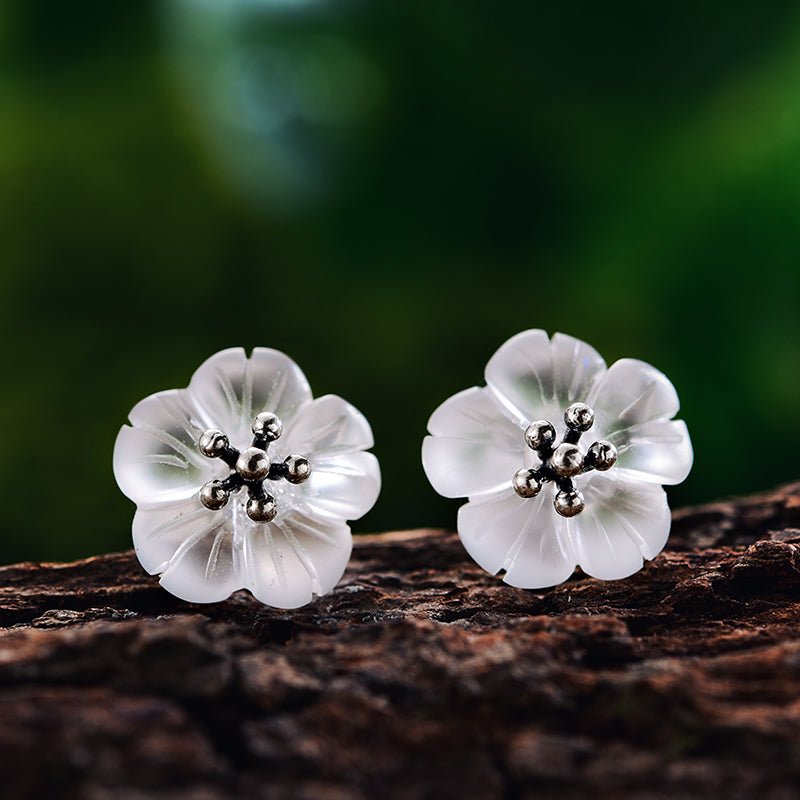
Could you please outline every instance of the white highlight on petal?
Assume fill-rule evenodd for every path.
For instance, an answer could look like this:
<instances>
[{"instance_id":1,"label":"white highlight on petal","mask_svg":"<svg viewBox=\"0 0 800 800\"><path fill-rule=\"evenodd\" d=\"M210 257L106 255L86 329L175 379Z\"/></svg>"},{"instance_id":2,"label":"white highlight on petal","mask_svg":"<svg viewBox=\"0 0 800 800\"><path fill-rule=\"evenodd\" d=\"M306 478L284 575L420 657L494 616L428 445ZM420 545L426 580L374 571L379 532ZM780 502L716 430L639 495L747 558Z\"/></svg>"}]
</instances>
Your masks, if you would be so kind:
<instances>
[{"instance_id":1,"label":"white highlight on petal","mask_svg":"<svg viewBox=\"0 0 800 800\"><path fill-rule=\"evenodd\" d=\"M115 477L123 493L138 504L151 504L185 499L196 493L204 482L214 476L219 467L200 455L196 445L197 439L205 428L199 417L199 412L183 390L172 390L158 393L145 398L132 409L129 416L132 426L123 426L119 431L114 448L113 465Z\"/></svg>"},{"instance_id":2,"label":"white highlight on petal","mask_svg":"<svg viewBox=\"0 0 800 800\"><path fill-rule=\"evenodd\" d=\"M615 469L635 479L661 484L672 485L680 483L689 475L693 462L693 451L687 427L683 421L673 420L671 421L655 421L642 423L611 435L607 439L617 447L619 458Z\"/></svg>"},{"instance_id":3,"label":"white highlight on petal","mask_svg":"<svg viewBox=\"0 0 800 800\"><path fill-rule=\"evenodd\" d=\"M641 569L644 559L652 559L660 553L667 541L671 524L671 515L664 489L659 485L632 480L612 472L594 476L581 488L586 502L584 512L566 521L579 566L590 576L607 580L622 579Z\"/></svg>"},{"instance_id":4,"label":"white highlight on petal","mask_svg":"<svg viewBox=\"0 0 800 800\"><path fill-rule=\"evenodd\" d=\"M587 403L605 416L609 424L608 433L622 429L626 426L659 419L671 419L679 411L679 402L677 394L672 384L664 374L645 362L634 359L620 359L613 364L595 388Z\"/></svg>"},{"instance_id":5,"label":"white highlight on petal","mask_svg":"<svg viewBox=\"0 0 800 800\"><path fill-rule=\"evenodd\" d=\"M209 429L214 426L226 432L235 446L243 446L251 437L251 427L254 417L262 411L269 411L276 414L286 426L312 397L307 380L295 362L283 353L267 348L255 348L248 360L243 348L230 348L213 355L198 368L192 377L188 391L199 407L204 410Z\"/></svg>"},{"instance_id":6,"label":"white highlight on petal","mask_svg":"<svg viewBox=\"0 0 800 800\"><path fill-rule=\"evenodd\" d=\"M133 539L137 557L144 568L151 574L161 573L161 584L171 593L189 602L205 603L223 600L242 585L233 545L234 525L230 511L214 512L204 508L196 497L182 502L165 504L137 511L133 522Z\"/></svg>"},{"instance_id":7,"label":"white highlight on petal","mask_svg":"<svg viewBox=\"0 0 800 800\"><path fill-rule=\"evenodd\" d=\"M489 491L510 483L513 474L522 466L525 455L524 432L504 415L496 400L487 389L475 387L460 392L447 400L435 410L428 423L429 436L423 440L422 461L427 477L437 492L447 497L470 496Z\"/></svg>"},{"instance_id":8,"label":"white highlight on petal","mask_svg":"<svg viewBox=\"0 0 800 800\"><path fill-rule=\"evenodd\" d=\"M591 346L575 338L559 333L550 340L545 331L536 329L523 332L513 337L501 346L488 362L485 373L486 383L515 421L525 426L535 419L548 419L554 424L560 422L563 411L573 402L585 399L606 370L605 362Z\"/></svg>"},{"instance_id":9,"label":"white highlight on petal","mask_svg":"<svg viewBox=\"0 0 800 800\"><path fill-rule=\"evenodd\" d=\"M624 470L629 477L661 484L678 484L687 477L693 462L693 452L687 428L682 421L670 421L679 409L678 396L672 384L664 374L645 362L631 359L621 359L613 364L597 386L589 402L596 410L598 431L618 449L619 457L615 470Z\"/></svg>"},{"instance_id":10,"label":"white highlight on petal","mask_svg":"<svg viewBox=\"0 0 800 800\"><path fill-rule=\"evenodd\" d=\"M558 516L553 509L553 485L548 483L537 497L530 499L519 498L513 491L499 492L490 497L471 501L459 509L458 530L461 540L468 552L479 565L494 575L505 568L504 581L512 586L529 589L550 587L565 581L574 571L576 562L564 519Z\"/></svg>"},{"instance_id":11,"label":"white highlight on petal","mask_svg":"<svg viewBox=\"0 0 800 800\"><path fill-rule=\"evenodd\" d=\"M299 513L295 513L275 522L257 526L245 540L246 586L258 600L273 607L289 609L299 607L332 590L343 574L352 549L352 537L348 526L338 521L322 522Z\"/></svg>"},{"instance_id":12,"label":"white highlight on petal","mask_svg":"<svg viewBox=\"0 0 800 800\"><path fill-rule=\"evenodd\" d=\"M161 573L161 586L187 602L208 603L224 600L238 589L247 588L261 601L275 607L296 608L332 590L343 574L352 549L352 539L348 525L336 519L320 520L294 510L267 524L254 523L233 506L216 513L203 508L197 500L193 500L137 511L133 529L136 552L142 566L152 574Z\"/></svg>"},{"instance_id":13,"label":"white highlight on petal","mask_svg":"<svg viewBox=\"0 0 800 800\"><path fill-rule=\"evenodd\" d=\"M342 520L356 520L368 512L376 502L381 486L381 475L377 458L370 452L352 452L324 457L316 457L312 462L312 471L309 480L297 487L298 506L318 518L330 518Z\"/></svg>"},{"instance_id":14,"label":"white highlight on petal","mask_svg":"<svg viewBox=\"0 0 800 800\"><path fill-rule=\"evenodd\" d=\"M374 443L371 428L364 415L348 402L335 395L327 395L316 399L302 407L291 425L285 429L280 445L287 452L302 454L311 459L315 456L323 456L369 449Z\"/></svg>"}]
</instances>

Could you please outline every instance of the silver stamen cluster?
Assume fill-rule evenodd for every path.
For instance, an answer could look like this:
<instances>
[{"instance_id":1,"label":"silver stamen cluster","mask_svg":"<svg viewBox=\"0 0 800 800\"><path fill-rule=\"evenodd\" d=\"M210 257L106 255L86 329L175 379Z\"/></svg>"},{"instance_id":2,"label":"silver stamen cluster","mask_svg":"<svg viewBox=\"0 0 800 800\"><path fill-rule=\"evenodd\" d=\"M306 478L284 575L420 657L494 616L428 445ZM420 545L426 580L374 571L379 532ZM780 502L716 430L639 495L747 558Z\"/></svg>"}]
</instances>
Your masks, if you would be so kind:
<instances>
[{"instance_id":1,"label":"silver stamen cluster","mask_svg":"<svg viewBox=\"0 0 800 800\"><path fill-rule=\"evenodd\" d=\"M265 480L285 480L293 484L300 484L307 480L311 473L311 464L305 456L293 454L286 457L283 462L272 463L267 453L269 444L281 436L283 428L280 418L269 412L263 412L257 415L252 425L253 439L251 446L239 451L231 445L228 437L224 432L214 429L205 431L199 438L198 448L205 457L222 459L232 470L231 474L223 480L214 479L204 484L200 491L200 500L205 507L211 510L220 510L228 503L230 496L244 487L248 493L246 512L249 518L256 522L269 522L276 517L277 509L274 497L265 490Z\"/></svg>"},{"instance_id":2,"label":"silver stamen cluster","mask_svg":"<svg viewBox=\"0 0 800 800\"><path fill-rule=\"evenodd\" d=\"M528 447L535 451L542 463L538 468L522 468L515 473L512 480L513 489L520 497L529 498L537 496L546 482L553 481L558 487L554 500L554 508L561 516L572 517L582 512L585 506L583 494L576 489L573 478L581 474L594 470L604 471L613 467L617 460L617 449L610 443L603 440L594 441L584 456L577 445L582 434L588 431L594 424L594 411L584 403L574 403L564 411L564 420L567 430L561 443L556 444L556 431L553 425L545 420L534 421L525 431L525 440Z\"/></svg>"}]
</instances>

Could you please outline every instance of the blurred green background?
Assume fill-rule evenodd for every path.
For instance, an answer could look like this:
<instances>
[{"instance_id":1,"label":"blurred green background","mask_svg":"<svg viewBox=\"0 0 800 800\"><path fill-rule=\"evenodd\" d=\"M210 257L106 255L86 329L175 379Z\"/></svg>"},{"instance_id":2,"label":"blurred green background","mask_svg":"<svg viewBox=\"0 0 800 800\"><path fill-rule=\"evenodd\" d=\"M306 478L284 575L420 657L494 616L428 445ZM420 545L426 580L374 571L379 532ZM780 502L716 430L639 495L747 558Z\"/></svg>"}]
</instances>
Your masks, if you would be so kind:
<instances>
[{"instance_id":1,"label":"blurred green background","mask_svg":"<svg viewBox=\"0 0 800 800\"><path fill-rule=\"evenodd\" d=\"M132 404L153 391L185 385L198 363L222 347L265 345L285 350L300 362L317 394L336 391L354 403L372 421L384 478L384 494L356 531L454 525L455 507L430 490L420 466L419 447L430 411L453 392L481 382L484 363L501 342L528 326L563 331L588 340L611 362L622 355L643 358L668 373L678 389L697 453L694 472L671 496L677 505L761 489L799 476L800 419L800 8L796 3L600 4L258 0L171 0L131 2L6 0L0 7L0 296L5 365L2 390L4 515L0 560L61 559L127 547L133 506L118 492L110 469L114 439Z\"/></svg>"}]
</instances>

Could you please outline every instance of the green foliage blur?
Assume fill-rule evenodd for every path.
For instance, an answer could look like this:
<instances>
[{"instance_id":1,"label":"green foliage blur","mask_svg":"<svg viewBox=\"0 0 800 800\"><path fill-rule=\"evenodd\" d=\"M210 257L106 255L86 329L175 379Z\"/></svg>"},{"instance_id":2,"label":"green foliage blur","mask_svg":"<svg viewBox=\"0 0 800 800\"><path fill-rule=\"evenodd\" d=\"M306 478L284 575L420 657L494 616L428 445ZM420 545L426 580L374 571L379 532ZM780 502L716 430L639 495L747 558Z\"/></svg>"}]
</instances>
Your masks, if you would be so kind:
<instances>
[{"instance_id":1,"label":"green foliage blur","mask_svg":"<svg viewBox=\"0 0 800 800\"><path fill-rule=\"evenodd\" d=\"M483 364L504 339L530 326L563 331L590 341L606 358L639 357L666 371L678 389L697 454L694 472L670 497L678 504L756 490L797 477L800 430L800 10L796 3L605 4L263 0L168 0L141 2L6 0L0 7L0 321L2 328L3 516L0 560L70 558L127 547L133 507L116 489L110 465L114 439L132 404L153 391L186 385L193 369L221 347L265 345L285 350L303 367L316 394L339 392L364 412L373 425L384 481L383 496L355 531L454 525L456 506L433 493L420 467L419 447L430 411L453 392L482 382Z\"/></svg>"}]
</instances>

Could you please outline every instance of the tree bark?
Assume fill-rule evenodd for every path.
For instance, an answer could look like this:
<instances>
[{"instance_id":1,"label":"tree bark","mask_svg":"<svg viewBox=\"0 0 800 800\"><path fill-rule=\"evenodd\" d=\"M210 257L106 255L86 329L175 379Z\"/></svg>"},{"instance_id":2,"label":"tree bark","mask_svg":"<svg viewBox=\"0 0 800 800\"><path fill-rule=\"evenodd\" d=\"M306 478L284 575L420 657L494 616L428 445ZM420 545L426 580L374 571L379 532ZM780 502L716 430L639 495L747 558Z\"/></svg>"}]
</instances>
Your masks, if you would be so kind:
<instances>
[{"instance_id":1,"label":"tree bark","mask_svg":"<svg viewBox=\"0 0 800 800\"><path fill-rule=\"evenodd\" d=\"M550 591L516 591L473 565L454 533L426 530L358 537L350 566L337 590L301 611L268 610L243 592L216 606L193 606L174 599L140 569L131 551L67 564L22 564L0 568L0 795L4 798L127 798L347 800L361 798L654 798L659 797L796 798L800 787L800 483L758 496L678 511L667 551L627 581L602 582L579 575Z\"/></svg>"}]
</instances>

